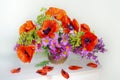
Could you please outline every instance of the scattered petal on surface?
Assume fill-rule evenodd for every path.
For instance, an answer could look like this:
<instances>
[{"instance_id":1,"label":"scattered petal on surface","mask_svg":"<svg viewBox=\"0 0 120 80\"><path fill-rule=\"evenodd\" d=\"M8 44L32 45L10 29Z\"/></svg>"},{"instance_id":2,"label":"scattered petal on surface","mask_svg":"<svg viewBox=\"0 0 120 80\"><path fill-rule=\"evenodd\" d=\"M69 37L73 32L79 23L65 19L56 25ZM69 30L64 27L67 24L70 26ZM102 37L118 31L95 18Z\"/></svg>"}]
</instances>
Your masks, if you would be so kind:
<instances>
[{"instance_id":1,"label":"scattered petal on surface","mask_svg":"<svg viewBox=\"0 0 120 80\"><path fill-rule=\"evenodd\" d=\"M43 69L40 69L35 72L41 75L47 75L47 70Z\"/></svg>"},{"instance_id":2,"label":"scattered petal on surface","mask_svg":"<svg viewBox=\"0 0 120 80\"><path fill-rule=\"evenodd\" d=\"M84 68L80 66L73 65L68 67L70 68L68 69L73 70L78 70Z\"/></svg>"},{"instance_id":3,"label":"scattered petal on surface","mask_svg":"<svg viewBox=\"0 0 120 80\"><path fill-rule=\"evenodd\" d=\"M47 75L47 71L48 72L52 71L54 67L48 66L44 66L43 68L36 71L36 73L43 75Z\"/></svg>"},{"instance_id":4,"label":"scattered petal on surface","mask_svg":"<svg viewBox=\"0 0 120 80\"><path fill-rule=\"evenodd\" d=\"M91 62L87 64L88 67L97 68L97 64Z\"/></svg>"},{"instance_id":5,"label":"scattered petal on surface","mask_svg":"<svg viewBox=\"0 0 120 80\"><path fill-rule=\"evenodd\" d=\"M54 67L49 66L45 66L42 68L48 72L52 71Z\"/></svg>"},{"instance_id":6,"label":"scattered petal on surface","mask_svg":"<svg viewBox=\"0 0 120 80\"><path fill-rule=\"evenodd\" d=\"M69 78L69 74L65 71L62 69L61 72L62 76L67 79Z\"/></svg>"},{"instance_id":7,"label":"scattered petal on surface","mask_svg":"<svg viewBox=\"0 0 120 80\"><path fill-rule=\"evenodd\" d=\"M19 68L15 68L10 71L12 73L19 73L21 70L20 66Z\"/></svg>"}]
</instances>

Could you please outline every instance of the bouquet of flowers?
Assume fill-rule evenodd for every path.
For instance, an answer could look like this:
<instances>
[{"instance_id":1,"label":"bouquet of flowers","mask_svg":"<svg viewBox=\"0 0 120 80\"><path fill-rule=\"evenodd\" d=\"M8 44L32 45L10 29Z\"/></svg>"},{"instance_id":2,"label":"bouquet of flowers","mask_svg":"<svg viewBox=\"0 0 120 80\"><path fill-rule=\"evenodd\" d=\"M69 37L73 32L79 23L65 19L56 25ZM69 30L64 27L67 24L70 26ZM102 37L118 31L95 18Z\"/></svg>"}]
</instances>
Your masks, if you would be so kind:
<instances>
[{"instance_id":1,"label":"bouquet of flowers","mask_svg":"<svg viewBox=\"0 0 120 80\"><path fill-rule=\"evenodd\" d=\"M98 38L95 33L93 33L88 25L84 23L80 24L78 22L76 19L71 19L67 14L65 11L65 10L53 7L48 8L50 9L43 8L39 11L41 11L40 15L38 15L36 21L34 22L31 20L26 21L23 25L21 25L19 29L19 33L20 35L15 48L17 55L20 60L25 63L30 63L35 53L40 53L45 55L49 57L50 60L52 56L52 59L57 60L55 61L62 59L60 58L65 58L69 56L70 56L71 53L79 55L83 58L91 59L95 61L97 63L99 63L98 58L96 54L96 53L100 52L103 53L107 50L103 47L105 46L103 42L102 38Z\"/></svg>"}]
</instances>

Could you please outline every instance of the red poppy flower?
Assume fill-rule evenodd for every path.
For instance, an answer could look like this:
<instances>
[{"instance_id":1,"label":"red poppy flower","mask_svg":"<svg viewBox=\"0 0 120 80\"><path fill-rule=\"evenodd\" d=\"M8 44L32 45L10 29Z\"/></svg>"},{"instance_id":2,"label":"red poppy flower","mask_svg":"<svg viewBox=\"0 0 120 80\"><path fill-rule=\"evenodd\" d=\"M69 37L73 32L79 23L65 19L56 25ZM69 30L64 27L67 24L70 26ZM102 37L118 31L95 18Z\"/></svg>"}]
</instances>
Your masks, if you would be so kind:
<instances>
[{"instance_id":1,"label":"red poppy flower","mask_svg":"<svg viewBox=\"0 0 120 80\"><path fill-rule=\"evenodd\" d=\"M78 32L79 30L79 25L76 19L73 19L71 22L71 19L66 15L61 18L63 19L61 19L64 30L65 33L68 33L72 30L74 30Z\"/></svg>"},{"instance_id":2,"label":"red poppy flower","mask_svg":"<svg viewBox=\"0 0 120 80\"><path fill-rule=\"evenodd\" d=\"M97 36L90 32L86 32L82 37L82 46L89 51L92 51L97 43L98 41Z\"/></svg>"},{"instance_id":3,"label":"red poppy flower","mask_svg":"<svg viewBox=\"0 0 120 80\"><path fill-rule=\"evenodd\" d=\"M59 30L59 24L54 20L47 20L45 21L44 22L41 29L37 31L37 34L42 38L48 36L52 38L56 37L55 36L55 34L53 34Z\"/></svg>"},{"instance_id":4,"label":"red poppy flower","mask_svg":"<svg viewBox=\"0 0 120 80\"><path fill-rule=\"evenodd\" d=\"M21 34L24 32L28 32L36 28L35 27L35 26L31 20L27 21L25 22L27 23L25 23L20 27L19 32Z\"/></svg>"},{"instance_id":5,"label":"red poppy flower","mask_svg":"<svg viewBox=\"0 0 120 80\"><path fill-rule=\"evenodd\" d=\"M61 22L62 20L62 26L63 24L62 28L63 27L65 33L69 33L71 29L74 29L72 28L74 27L70 26L71 22L70 18L66 15L62 17Z\"/></svg>"},{"instance_id":6,"label":"red poppy flower","mask_svg":"<svg viewBox=\"0 0 120 80\"><path fill-rule=\"evenodd\" d=\"M72 24L74 28L74 31L75 29L78 33L79 29L79 25L76 19L73 19Z\"/></svg>"},{"instance_id":7,"label":"red poppy flower","mask_svg":"<svg viewBox=\"0 0 120 80\"><path fill-rule=\"evenodd\" d=\"M17 54L20 60L25 63L28 62L30 63L32 58L35 51L35 46L31 45L27 46L19 45L17 48Z\"/></svg>"},{"instance_id":8,"label":"red poppy flower","mask_svg":"<svg viewBox=\"0 0 120 80\"><path fill-rule=\"evenodd\" d=\"M58 8L52 7L51 7L47 10L46 15L53 16L57 19L60 20L61 20L61 19L65 14L66 16L66 12L63 10Z\"/></svg>"},{"instance_id":9,"label":"red poppy flower","mask_svg":"<svg viewBox=\"0 0 120 80\"><path fill-rule=\"evenodd\" d=\"M80 27L81 31L85 32L89 32L90 30L89 26L86 24L84 23L80 25Z\"/></svg>"}]
</instances>

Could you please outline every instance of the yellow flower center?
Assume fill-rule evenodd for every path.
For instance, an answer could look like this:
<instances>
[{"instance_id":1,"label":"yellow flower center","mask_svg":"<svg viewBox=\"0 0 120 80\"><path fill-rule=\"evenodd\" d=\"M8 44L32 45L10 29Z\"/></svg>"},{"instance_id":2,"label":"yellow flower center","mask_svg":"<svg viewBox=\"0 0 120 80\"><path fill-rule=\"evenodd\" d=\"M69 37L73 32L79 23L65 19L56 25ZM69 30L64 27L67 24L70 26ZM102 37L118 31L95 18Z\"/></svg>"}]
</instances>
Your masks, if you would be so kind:
<instances>
[{"instance_id":1,"label":"yellow flower center","mask_svg":"<svg viewBox=\"0 0 120 80\"><path fill-rule=\"evenodd\" d=\"M48 43L49 41L50 40L46 39L45 42Z\"/></svg>"},{"instance_id":2,"label":"yellow flower center","mask_svg":"<svg viewBox=\"0 0 120 80\"><path fill-rule=\"evenodd\" d=\"M68 47L70 46L66 46L66 49L70 48Z\"/></svg>"},{"instance_id":3,"label":"yellow flower center","mask_svg":"<svg viewBox=\"0 0 120 80\"><path fill-rule=\"evenodd\" d=\"M67 54L66 50L65 52L62 53Z\"/></svg>"}]
</instances>

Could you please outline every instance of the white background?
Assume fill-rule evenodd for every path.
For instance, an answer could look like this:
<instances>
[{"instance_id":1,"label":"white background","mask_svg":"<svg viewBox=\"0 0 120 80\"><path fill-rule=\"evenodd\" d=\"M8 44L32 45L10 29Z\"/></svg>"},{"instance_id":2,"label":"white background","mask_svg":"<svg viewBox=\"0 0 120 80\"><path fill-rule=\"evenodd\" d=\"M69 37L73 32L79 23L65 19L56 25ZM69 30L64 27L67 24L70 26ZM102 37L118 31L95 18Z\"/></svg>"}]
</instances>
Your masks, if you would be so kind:
<instances>
[{"instance_id":1,"label":"white background","mask_svg":"<svg viewBox=\"0 0 120 80\"><path fill-rule=\"evenodd\" d=\"M30 19L35 20L37 15L39 14L39 9L42 7L46 7L53 6L65 9L67 12L69 16L74 17L80 22L78 23L82 23L84 22L90 25L91 29L95 31L95 32L99 37L103 37L104 40L106 44L106 48L109 50L103 55L101 54L99 58L102 65L101 76L101 80L119 80L120 78L120 1L118 0L58 0L60 1L56 0L0 0L0 58L4 55L9 55L14 54L13 47L18 38L18 30L20 25L25 22L25 21Z\"/></svg>"}]
</instances>

